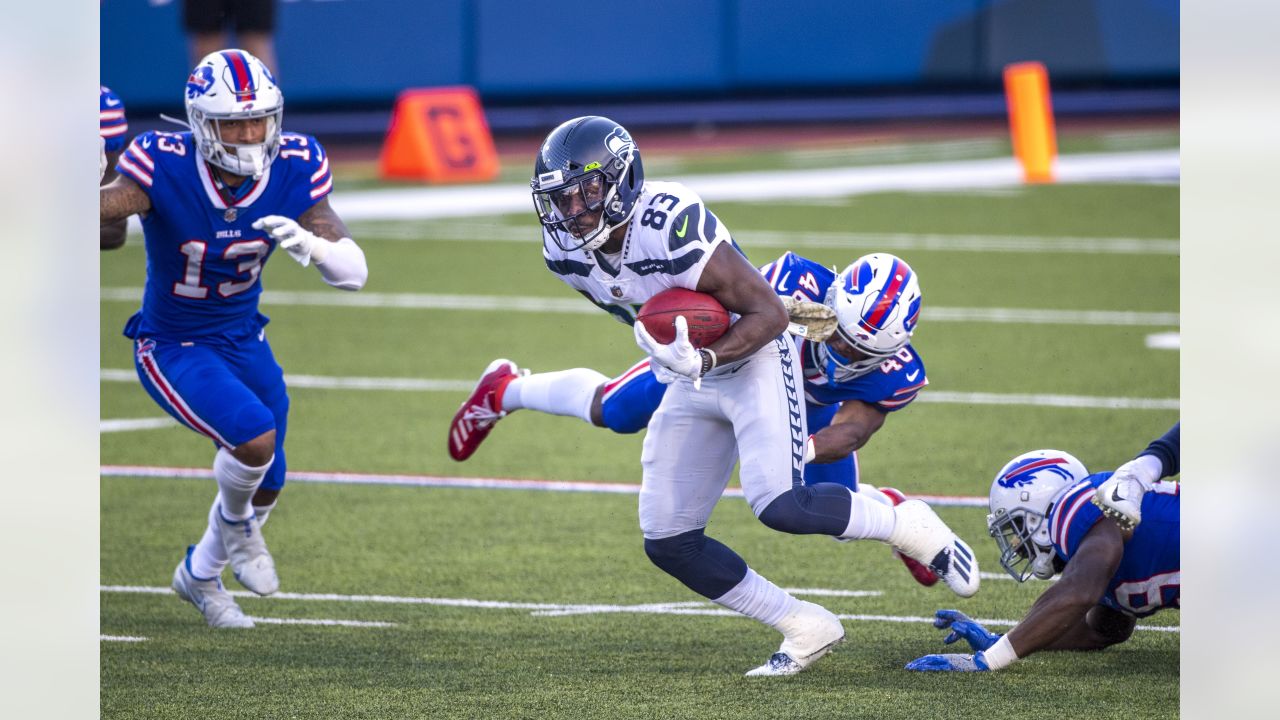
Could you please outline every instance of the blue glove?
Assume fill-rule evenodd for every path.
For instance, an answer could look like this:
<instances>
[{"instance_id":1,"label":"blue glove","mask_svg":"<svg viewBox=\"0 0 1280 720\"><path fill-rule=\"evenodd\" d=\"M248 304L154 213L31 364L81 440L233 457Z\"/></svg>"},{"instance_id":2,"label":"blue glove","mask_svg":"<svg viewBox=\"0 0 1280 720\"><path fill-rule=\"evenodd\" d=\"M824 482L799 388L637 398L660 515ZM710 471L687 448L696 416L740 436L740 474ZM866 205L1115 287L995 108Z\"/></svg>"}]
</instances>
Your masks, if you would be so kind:
<instances>
[{"instance_id":1,"label":"blue glove","mask_svg":"<svg viewBox=\"0 0 1280 720\"><path fill-rule=\"evenodd\" d=\"M933 623L936 628L943 629L951 629L951 633L944 639L944 644L951 644L961 638L966 640L974 652L984 651L996 643L1002 636L988 632L981 624L973 620L963 613L956 610L939 610Z\"/></svg>"},{"instance_id":2,"label":"blue glove","mask_svg":"<svg viewBox=\"0 0 1280 720\"><path fill-rule=\"evenodd\" d=\"M951 654L936 654L926 655L916 659L906 665L905 669L915 671L948 671L971 672L988 671L989 667L982 652L979 652L975 655Z\"/></svg>"}]
</instances>

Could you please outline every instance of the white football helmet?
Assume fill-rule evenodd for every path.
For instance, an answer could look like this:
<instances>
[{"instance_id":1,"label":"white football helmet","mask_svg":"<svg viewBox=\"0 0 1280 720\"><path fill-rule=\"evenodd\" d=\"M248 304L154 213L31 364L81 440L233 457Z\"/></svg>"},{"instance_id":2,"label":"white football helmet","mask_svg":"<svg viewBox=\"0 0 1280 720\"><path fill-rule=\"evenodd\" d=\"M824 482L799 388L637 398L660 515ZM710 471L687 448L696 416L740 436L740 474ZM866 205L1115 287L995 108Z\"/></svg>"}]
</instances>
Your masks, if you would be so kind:
<instances>
[{"instance_id":1,"label":"white football helmet","mask_svg":"<svg viewBox=\"0 0 1280 720\"><path fill-rule=\"evenodd\" d=\"M918 321L922 296L917 276L906 262L891 254L873 253L859 258L839 273L828 289L825 301L836 313L838 323L834 335L867 356L861 359L846 358L825 343L819 349L829 381L834 382L847 380L872 370L903 348L909 341Z\"/></svg>"},{"instance_id":2,"label":"white football helmet","mask_svg":"<svg viewBox=\"0 0 1280 720\"><path fill-rule=\"evenodd\" d=\"M277 156L280 146L283 97L269 69L256 57L240 49L229 49L209 54L195 67L188 79L185 90L185 107L190 128L200 153L211 164L238 175L259 178ZM222 136L221 123L228 120L237 121L264 117L267 125L265 139L260 143L238 144L225 141Z\"/></svg>"},{"instance_id":3,"label":"white football helmet","mask_svg":"<svg viewBox=\"0 0 1280 720\"><path fill-rule=\"evenodd\" d=\"M1046 519L1053 505L1065 491L1089 475L1085 466L1072 455L1058 450L1044 449L1025 453L1012 459L996 474L990 489L990 513L987 518L988 532L996 541L1001 551L1000 563L1020 583L1032 575L1046 580L1055 574L1054 561L1055 554L1050 537L1050 529Z\"/></svg>"}]
</instances>

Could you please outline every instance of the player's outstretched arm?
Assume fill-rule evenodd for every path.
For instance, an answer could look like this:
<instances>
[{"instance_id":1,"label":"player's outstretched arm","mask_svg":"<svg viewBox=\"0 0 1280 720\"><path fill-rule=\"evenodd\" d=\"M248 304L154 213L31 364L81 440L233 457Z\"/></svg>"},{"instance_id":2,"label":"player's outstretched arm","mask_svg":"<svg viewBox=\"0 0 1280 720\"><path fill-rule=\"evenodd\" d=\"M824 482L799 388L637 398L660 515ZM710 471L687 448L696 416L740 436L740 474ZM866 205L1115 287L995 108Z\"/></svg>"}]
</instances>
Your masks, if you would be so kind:
<instances>
[{"instance_id":1,"label":"player's outstretched arm","mask_svg":"<svg viewBox=\"0 0 1280 720\"><path fill-rule=\"evenodd\" d=\"M361 289L367 280L368 270L364 253L349 235L349 230L324 197L295 220L277 215L266 216L254 222L253 227L267 232L270 237L295 260L305 267L313 262L326 283L337 288L352 291Z\"/></svg>"},{"instance_id":2,"label":"player's outstretched arm","mask_svg":"<svg viewBox=\"0 0 1280 720\"><path fill-rule=\"evenodd\" d=\"M1073 649L1078 650L1099 649L1115 642L1089 625L1087 617L1105 591L1123 556L1125 539L1123 532L1115 522L1103 517L1089 530L1064 570L1060 579L1037 599L1023 620L1007 634L1014 651L1019 658L1040 650L1051 649Z\"/></svg>"},{"instance_id":3,"label":"player's outstretched arm","mask_svg":"<svg viewBox=\"0 0 1280 720\"><path fill-rule=\"evenodd\" d=\"M127 219L130 215L144 213L151 209L150 197L136 182L124 175L120 175L108 184L100 188L100 223L103 225Z\"/></svg>"},{"instance_id":4,"label":"player's outstretched arm","mask_svg":"<svg viewBox=\"0 0 1280 720\"><path fill-rule=\"evenodd\" d=\"M729 311L741 315L723 336L707 347L715 353L718 365L736 361L751 355L787 329L789 322L787 312L780 299L764 278L729 242L717 246L700 277L696 290L712 295Z\"/></svg>"},{"instance_id":5,"label":"player's outstretched arm","mask_svg":"<svg viewBox=\"0 0 1280 720\"><path fill-rule=\"evenodd\" d=\"M955 611L939 611L935 626L953 629L945 643L964 637L969 643L975 654L930 654L916 659L906 665L906 670L965 672L997 670L1030 653L1047 649L1066 649L1081 650L1098 649L1126 639L1134 624L1120 621L1097 604L1122 557L1124 541L1121 529L1113 522L1103 517L1087 534L1058 582L1039 597L1025 618L1004 636L993 635L964 615Z\"/></svg>"},{"instance_id":6,"label":"player's outstretched arm","mask_svg":"<svg viewBox=\"0 0 1280 720\"><path fill-rule=\"evenodd\" d=\"M1049 645L1044 650L1090 650L1099 649L1125 641L1130 637L1136 624L1135 618L1103 605L1096 605L1088 611L1082 622L1078 623Z\"/></svg>"},{"instance_id":7,"label":"player's outstretched arm","mask_svg":"<svg viewBox=\"0 0 1280 720\"><path fill-rule=\"evenodd\" d=\"M837 411L830 425L811 436L814 456L807 462L816 463L827 463L839 461L863 446L884 423L886 414L868 403L856 400L846 400Z\"/></svg>"}]
</instances>

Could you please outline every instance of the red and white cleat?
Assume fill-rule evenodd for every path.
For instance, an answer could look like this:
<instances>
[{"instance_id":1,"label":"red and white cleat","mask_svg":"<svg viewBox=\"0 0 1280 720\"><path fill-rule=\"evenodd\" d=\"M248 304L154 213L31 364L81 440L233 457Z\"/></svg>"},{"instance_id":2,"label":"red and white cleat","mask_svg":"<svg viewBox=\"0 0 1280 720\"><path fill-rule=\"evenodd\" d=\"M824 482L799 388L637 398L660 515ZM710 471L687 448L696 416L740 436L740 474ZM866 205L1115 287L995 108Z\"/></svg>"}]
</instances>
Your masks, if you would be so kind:
<instances>
[{"instance_id":1,"label":"red and white cleat","mask_svg":"<svg viewBox=\"0 0 1280 720\"><path fill-rule=\"evenodd\" d=\"M893 549L893 554L901 560L915 580L922 585L928 587L937 583L939 578L929 567ZM905 501L906 497L902 492L894 488L881 487L877 488L892 500L895 506Z\"/></svg>"},{"instance_id":2,"label":"red and white cleat","mask_svg":"<svg viewBox=\"0 0 1280 720\"><path fill-rule=\"evenodd\" d=\"M456 461L465 461L476 451L498 421L507 414L502 408L501 402L503 393L510 382L529 371L522 371L510 360L498 359L488 365L471 394L454 416L449 429L448 448L450 456Z\"/></svg>"}]
</instances>

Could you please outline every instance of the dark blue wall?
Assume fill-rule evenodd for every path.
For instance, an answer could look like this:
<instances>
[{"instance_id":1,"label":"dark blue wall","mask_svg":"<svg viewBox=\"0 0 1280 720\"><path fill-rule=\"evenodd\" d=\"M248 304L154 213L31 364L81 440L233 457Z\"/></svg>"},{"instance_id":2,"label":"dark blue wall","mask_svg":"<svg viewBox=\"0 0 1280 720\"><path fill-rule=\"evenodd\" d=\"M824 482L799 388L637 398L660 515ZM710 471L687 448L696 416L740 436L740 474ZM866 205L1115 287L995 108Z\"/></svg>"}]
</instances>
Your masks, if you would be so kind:
<instances>
[{"instance_id":1,"label":"dark blue wall","mask_svg":"<svg viewBox=\"0 0 1280 720\"><path fill-rule=\"evenodd\" d=\"M1054 82L1174 81L1179 73L1179 8L1177 0L815 0L806 2L765 0L590 0L586 2L539 2L532 0L282 0L278 7L277 70L290 102L314 105L349 102L386 103L405 87L463 84L475 86L486 100L564 99L672 94L725 96L746 92L779 93L885 87L992 86L1007 62L1035 59L1047 63ZM180 25L180 0L153 6L154 0L103 0L101 78L134 107L178 105L189 65Z\"/></svg>"}]
</instances>

